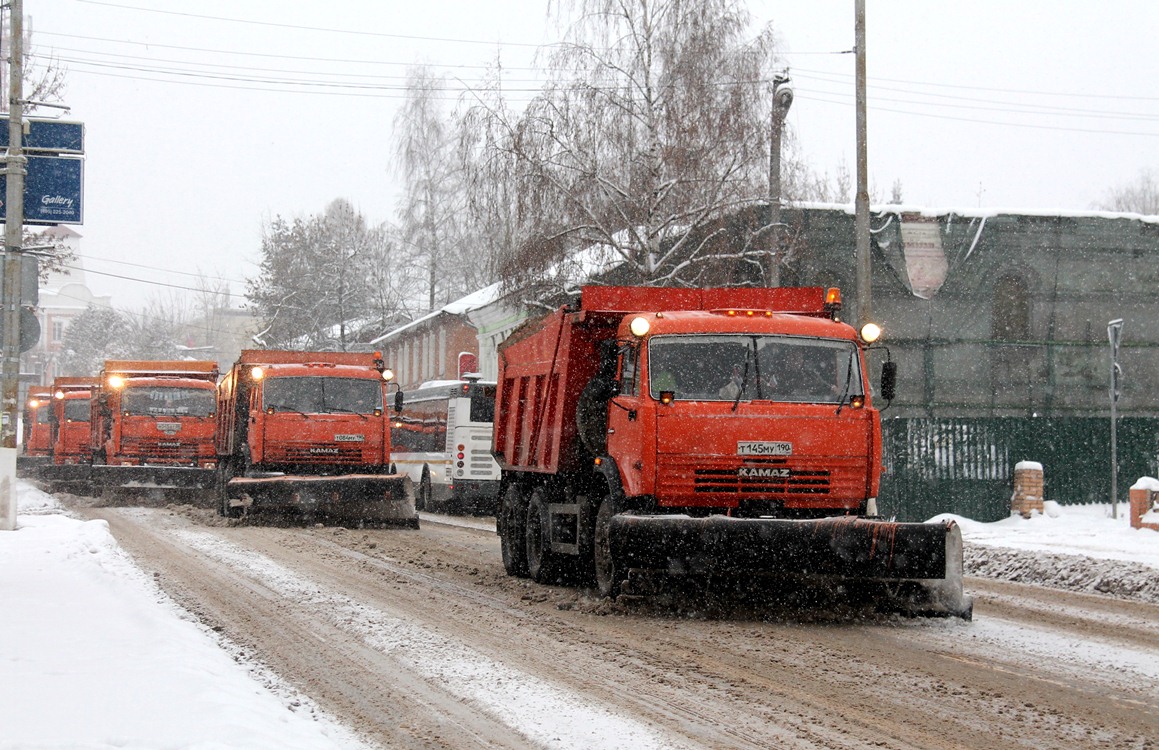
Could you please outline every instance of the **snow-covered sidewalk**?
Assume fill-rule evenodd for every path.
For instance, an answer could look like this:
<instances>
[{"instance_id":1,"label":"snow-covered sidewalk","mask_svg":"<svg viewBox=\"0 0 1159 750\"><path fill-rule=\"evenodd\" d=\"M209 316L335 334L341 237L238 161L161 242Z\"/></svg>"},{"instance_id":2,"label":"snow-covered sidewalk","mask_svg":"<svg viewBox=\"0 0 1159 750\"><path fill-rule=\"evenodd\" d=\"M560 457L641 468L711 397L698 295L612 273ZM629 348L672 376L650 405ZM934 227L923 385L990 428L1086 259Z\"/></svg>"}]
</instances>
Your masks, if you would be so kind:
<instances>
[{"instance_id":1,"label":"snow-covered sidewalk","mask_svg":"<svg viewBox=\"0 0 1159 750\"><path fill-rule=\"evenodd\" d=\"M207 629L191 620L120 549L103 521L83 522L67 516L53 497L18 481L18 530L0 534L0 749L158 750L164 748L314 750L363 747L344 729L311 710L305 700L256 667L234 659Z\"/></svg>"}]
</instances>

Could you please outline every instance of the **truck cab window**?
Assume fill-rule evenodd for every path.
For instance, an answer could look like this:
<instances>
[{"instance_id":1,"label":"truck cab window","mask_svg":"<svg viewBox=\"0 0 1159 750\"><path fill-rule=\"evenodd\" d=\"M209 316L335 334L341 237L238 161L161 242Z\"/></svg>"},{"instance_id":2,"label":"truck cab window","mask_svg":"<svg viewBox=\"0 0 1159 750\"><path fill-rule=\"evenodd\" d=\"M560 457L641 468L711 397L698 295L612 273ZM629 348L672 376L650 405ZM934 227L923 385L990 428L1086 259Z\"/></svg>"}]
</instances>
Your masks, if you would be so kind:
<instances>
[{"instance_id":1,"label":"truck cab window","mask_svg":"<svg viewBox=\"0 0 1159 750\"><path fill-rule=\"evenodd\" d=\"M638 346L630 345L623 348L621 353L620 376L620 393L624 395L635 396L639 395L637 371Z\"/></svg>"}]
</instances>

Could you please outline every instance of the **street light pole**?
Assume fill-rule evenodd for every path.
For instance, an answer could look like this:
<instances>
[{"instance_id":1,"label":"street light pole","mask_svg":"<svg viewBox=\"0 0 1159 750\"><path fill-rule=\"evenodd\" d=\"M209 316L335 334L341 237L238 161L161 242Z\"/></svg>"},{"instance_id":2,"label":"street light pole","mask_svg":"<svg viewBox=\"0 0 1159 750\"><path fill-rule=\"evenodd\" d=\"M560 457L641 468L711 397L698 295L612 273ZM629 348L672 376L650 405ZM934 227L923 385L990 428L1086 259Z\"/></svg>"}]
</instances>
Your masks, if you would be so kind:
<instances>
[{"instance_id":1,"label":"street light pole","mask_svg":"<svg viewBox=\"0 0 1159 750\"><path fill-rule=\"evenodd\" d=\"M9 89L9 143L6 164L5 224L3 278L3 356L0 425L0 530L16 530L16 498L15 485L19 396L21 292L22 281L21 264L22 234L24 213L23 198L26 163L22 148L23 126L23 0L10 0Z\"/></svg>"},{"instance_id":2,"label":"street light pole","mask_svg":"<svg viewBox=\"0 0 1159 750\"><path fill-rule=\"evenodd\" d=\"M856 0L855 6L856 82L856 107L857 155L856 159L857 181L855 206L857 324L858 328L872 321L871 279L867 150L866 40L865 23L865 0Z\"/></svg>"}]
</instances>

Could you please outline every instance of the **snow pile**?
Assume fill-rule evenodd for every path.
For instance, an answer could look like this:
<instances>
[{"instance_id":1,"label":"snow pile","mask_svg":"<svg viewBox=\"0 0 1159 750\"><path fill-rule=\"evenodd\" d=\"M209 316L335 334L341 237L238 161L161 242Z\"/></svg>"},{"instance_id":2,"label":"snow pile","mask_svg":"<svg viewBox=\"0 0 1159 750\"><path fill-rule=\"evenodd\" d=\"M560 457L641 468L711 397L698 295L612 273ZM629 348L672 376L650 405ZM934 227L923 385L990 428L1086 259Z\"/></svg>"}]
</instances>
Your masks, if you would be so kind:
<instances>
[{"instance_id":1,"label":"snow pile","mask_svg":"<svg viewBox=\"0 0 1159 750\"><path fill-rule=\"evenodd\" d=\"M1119 503L1118 518L1112 518L1110 504L1073 505L1065 506L1046 500L1043 514L1034 513L1028 520L1016 515L993 523L982 523L949 514L938 515L934 520L952 519L958 523L963 532L965 574L1048 586L1075 591L1104 593L1123 598L1159 603L1159 531L1130 528L1126 503Z\"/></svg>"}]
</instances>

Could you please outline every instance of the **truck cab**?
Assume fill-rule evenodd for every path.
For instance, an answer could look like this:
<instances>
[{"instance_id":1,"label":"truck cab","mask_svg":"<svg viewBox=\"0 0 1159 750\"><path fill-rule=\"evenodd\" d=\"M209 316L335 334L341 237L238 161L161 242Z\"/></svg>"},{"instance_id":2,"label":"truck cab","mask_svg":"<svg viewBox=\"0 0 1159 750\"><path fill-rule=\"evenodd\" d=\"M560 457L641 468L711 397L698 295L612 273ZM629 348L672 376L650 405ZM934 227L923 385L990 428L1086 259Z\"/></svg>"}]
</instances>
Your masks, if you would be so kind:
<instances>
[{"instance_id":1,"label":"truck cab","mask_svg":"<svg viewBox=\"0 0 1159 750\"><path fill-rule=\"evenodd\" d=\"M877 495L881 454L878 412L869 406L869 387L858 337L851 327L827 318L730 309L702 311L675 311L626 315L618 326L614 394L606 411L606 444L589 446L593 453L605 453L616 463L624 495L661 508L722 512L743 517L816 517L844 513L865 513L867 501ZM599 424L581 432L600 434Z\"/></svg>"}]
</instances>

